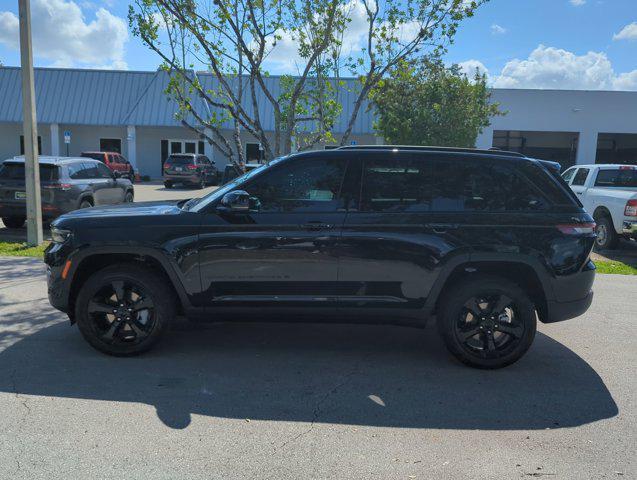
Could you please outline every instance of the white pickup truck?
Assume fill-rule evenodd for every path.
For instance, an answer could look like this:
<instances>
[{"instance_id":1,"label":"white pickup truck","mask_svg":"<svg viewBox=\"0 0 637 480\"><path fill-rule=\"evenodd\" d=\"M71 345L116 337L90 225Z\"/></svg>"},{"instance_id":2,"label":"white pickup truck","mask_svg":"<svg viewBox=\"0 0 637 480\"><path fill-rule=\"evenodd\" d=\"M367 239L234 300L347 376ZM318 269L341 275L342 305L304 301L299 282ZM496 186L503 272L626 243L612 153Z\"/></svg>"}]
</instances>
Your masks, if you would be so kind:
<instances>
[{"instance_id":1,"label":"white pickup truck","mask_svg":"<svg viewBox=\"0 0 637 480\"><path fill-rule=\"evenodd\" d=\"M596 245L602 249L610 249L615 248L620 237L637 239L637 166L629 165L603 164L594 165L577 165L568 169L561 175L578 197L586 210L593 216L597 225L597 232Z\"/></svg>"}]
</instances>

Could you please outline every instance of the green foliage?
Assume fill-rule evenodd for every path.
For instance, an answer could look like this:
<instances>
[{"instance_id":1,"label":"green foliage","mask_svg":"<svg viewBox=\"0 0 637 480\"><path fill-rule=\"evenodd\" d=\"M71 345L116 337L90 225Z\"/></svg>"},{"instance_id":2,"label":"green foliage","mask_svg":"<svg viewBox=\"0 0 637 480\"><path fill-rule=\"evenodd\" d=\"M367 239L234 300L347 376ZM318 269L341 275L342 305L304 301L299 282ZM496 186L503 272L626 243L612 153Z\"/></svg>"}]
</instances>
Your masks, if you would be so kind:
<instances>
[{"instance_id":1,"label":"green foliage","mask_svg":"<svg viewBox=\"0 0 637 480\"><path fill-rule=\"evenodd\" d=\"M497 103L491 103L489 90L486 83L486 76L476 72L473 78L469 78L461 72L457 64L447 68L440 60L424 60L414 64L402 62L392 70L389 77L379 83L370 96L379 117L374 127L387 143L409 145L428 145L466 147L474 147L477 137L490 123L490 118L496 115L503 115Z\"/></svg>"}]
</instances>

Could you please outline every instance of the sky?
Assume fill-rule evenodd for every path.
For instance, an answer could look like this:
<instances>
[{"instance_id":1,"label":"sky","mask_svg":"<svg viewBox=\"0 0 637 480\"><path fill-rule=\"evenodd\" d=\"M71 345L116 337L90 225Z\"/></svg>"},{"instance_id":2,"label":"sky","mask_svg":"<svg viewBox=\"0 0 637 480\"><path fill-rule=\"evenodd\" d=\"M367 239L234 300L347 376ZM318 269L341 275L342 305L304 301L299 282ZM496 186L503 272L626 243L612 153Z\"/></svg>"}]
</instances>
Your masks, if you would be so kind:
<instances>
[{"instance_id":1,"label":"sky","mask_svg":"<svg viewBox=\"0 0 637 480\"><path fill-rule=\"evenodd\" d=\"M458 63L469 73L477 67L487 73L490 85L502 88L551 88L599 90L637 90L637 0L491 0L480 8L474 17L463 22L458 34L445 59L446 63ZM31 0L35 65L42 67L70 67L133 70L155 70L159 63L158 57L129 32L127 18L128 0ZM7 66L19 66L17 0L0 0L0 62ZM266 66L271 73L295 73L284 41L279 50L273 51ZM352 15L361 10L354 7ZM287 49L295 46L288 42ZM351 25L357 25L354 17Z\"/></svg>"}]
</instances>

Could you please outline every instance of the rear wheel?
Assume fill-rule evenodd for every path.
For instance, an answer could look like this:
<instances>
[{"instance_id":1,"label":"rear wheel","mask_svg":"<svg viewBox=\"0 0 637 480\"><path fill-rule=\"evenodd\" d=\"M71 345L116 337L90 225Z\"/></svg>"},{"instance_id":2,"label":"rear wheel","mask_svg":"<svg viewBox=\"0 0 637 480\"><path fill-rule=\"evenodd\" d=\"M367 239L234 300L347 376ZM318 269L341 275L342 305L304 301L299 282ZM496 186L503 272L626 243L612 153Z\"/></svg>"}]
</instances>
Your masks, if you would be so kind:
<instances>
[{"instance_id":1,"label":"rear wheel","mask_svg":"<svg viewBox=\"0 0 637 480\"><path fill-rule=\"evenodd\" d=\"M26 218L22 216L12 216L10 217L2 217L2 220L4 224L7 228L10 228L15 229L23 227L26 220Z\"/></svg>"},{"instance_id":2,"label":"rear wheel","mask_svg":"<svg viewBox=\"0 0 637 480\"><path fill-rule=\"evenodd\" d=\"M93 207L93 202L89 199L83 199L80 203L80 204L79 208L81 209Z\"/></svg>"},{"instance_id":3,"label":"rear wheel","mask_svg":"<svg viewBox=\"0 0 637 480\"><path fill-rule=\"evenodd\" d=\"M122 356L137 355L150 349L158 342L168 329L176 314L176 300L173 292L158 275L142 267L117 264L99 271L92 275L79 292L76 303L75 316L78 326L83 336L94 348L109 355Z\"/></svg>"},{"instance_id":4,"label":"rear wheel","mask_svg":"<svg viewBox=\"0 0 637 480\"><path fill-rule=\"evenodd\" d=\"M132 192L128 191L125 196L124 201L126 203L132 203L134 200L134 196Z\"/></svg>"},{"instance_id":5,"label":"rear wheel","mask_svg":"<svg viewBox=\"0 0 637 480\"><path fill-rule=\"evenodd\" d=\"M199 182L194 186L198 189L202 189L206 187L206 183L205 176L202 176L199 180Z\"/></svg>"},{"instance_id":6,"label":"rear wheel","mask_svg":"<svg viewBox=\"0 0 637 480\"><path fill-rule=\"evenodd\" d=\"M173 187L173 183L170 181L165 181L164 184L165 188L170 189Z\"/></svg>"},{"instance_id":7,"label":"rear wheel","mask_svg":"<svg viewBox=\"0 0 637 480\"><path fill-rule=\"evenodd\" d=\"M454 286L452 291L443 299L438 316L438 328L449 351L460 361L473 367L488 369L502 368L513 363L522 357L532 344L536 331L536 319L534 307L527 295L519 286L498 277L488 276L481 276Z\"/></svg>"},{"instance_id":8,"label":"rear wheel","mask_svg":"<svg viewBox=\"0 0 637 480\"><path fill-rule=\"evenodd\" d=\"M598 249L612 249L616 248L619 240L619 237L616 232L611 217L604 215L596 218L596 235L595 244Z\"/></svg>"}]
</instances>

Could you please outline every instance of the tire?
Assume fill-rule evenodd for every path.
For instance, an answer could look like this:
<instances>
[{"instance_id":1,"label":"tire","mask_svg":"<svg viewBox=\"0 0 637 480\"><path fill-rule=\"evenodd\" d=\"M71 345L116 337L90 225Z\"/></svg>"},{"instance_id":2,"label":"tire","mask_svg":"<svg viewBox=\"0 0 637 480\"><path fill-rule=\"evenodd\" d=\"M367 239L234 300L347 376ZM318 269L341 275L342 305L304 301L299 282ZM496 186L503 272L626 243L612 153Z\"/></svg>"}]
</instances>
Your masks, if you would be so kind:
<instances>
[{"instance_id":1,"label":"tire","mask_svg":"<svg viewBox=\"0 0 637 480\"><path fill-rule=\"evenodd\" d=\"M193 186L198 189L203 189L206 187L206 183L205 176L202 176L198 183Z\"/></svg>"},{"instance_id":2,"label":"tire","mask_svg":"<svg viewBox=\"0 0 637 480\"><path fill-rule=\"evenodd\" d=\"M442 299L438 312L438 329L448 350L461 362L470 366L483 369L495 369L505 367L519 360L531 346L536 332L536 318L534 306L528 296L518 285L496 276L481 275L453 286L451 291Z\"/></svg>"},{"instance_id":3,"label":"tire","mask_svg":"<svg viewBox=\"0 0 637 480\"><path fill-rule=\"evenodd\" d=\"M173 183L169 181L164 181L164 187L168 189L171 189L173 187Z\"/></svg>"},{"instance_id":4,"label":"tire","mask_svg":"<svg viewBox=\"0 0 637 480\"><path fill-rule=\"evenodd\" d=\"M85 198L86 199L82 199L80 202L79 208L81 209L93 207L93 202L91 199Z\"/></svg>"},{"instance_id":5,"label":"tire","mask_svg":"<svg viewBox=\"0 0 637 480\"><path fill-rule=\"evenodd\" d=\"M602 215L595 220L597 225L596 228L596 233L595 246L599 249L615 249L619 241L619 237L616 232L611 218L607 215Z\"/></svg>"},{"instance_id":6,"label":"tire","mask_svg":"<svg viewBox=\"0 0 637 480\"><path fill-rule=\"evenodd\" d=\"M2 220L4 224L7 228L14 229L22 228L23 227L26 220L26 217L20 216L12 216L10 217L2 217Z\"/></svg>"},{"instance_id":7,"label":"tire","mask_svg":"<svg viewBox=\"0 0 637 480\"><path fill-rule=\"evenodd\" d=\"M126 193L124 199L124 203L133 203L134 199L134 195L133 192L129 191L127 192Z\"/></svg>"},{"instance_id":8,"label":"tire","mask_svg":"<svg viewBox=\"0 0 637 480\"><path fill-rule=\"evenodd\" d=\"M161 277L151 270L139 266L123 264L115 264L93 274L84 284L79 292L75 304L75 318L81 333L87 342L97 350L113 356L134 356L150 350L167 332L176 315L176 296ZM111 313L111 306L116 313Z\"/></svg>"}]
</instances>

